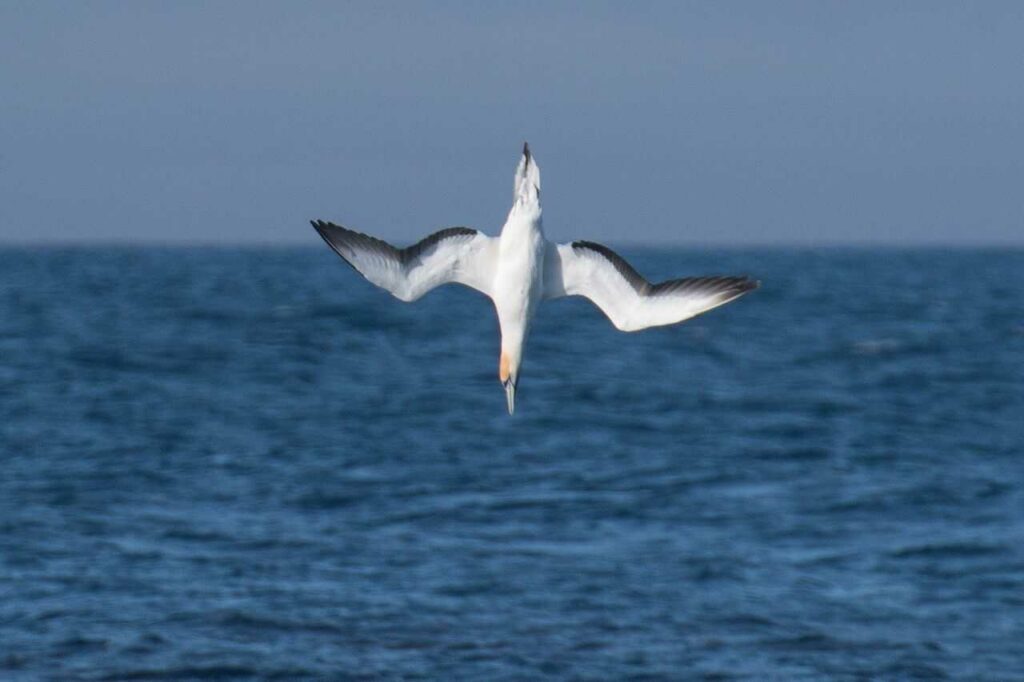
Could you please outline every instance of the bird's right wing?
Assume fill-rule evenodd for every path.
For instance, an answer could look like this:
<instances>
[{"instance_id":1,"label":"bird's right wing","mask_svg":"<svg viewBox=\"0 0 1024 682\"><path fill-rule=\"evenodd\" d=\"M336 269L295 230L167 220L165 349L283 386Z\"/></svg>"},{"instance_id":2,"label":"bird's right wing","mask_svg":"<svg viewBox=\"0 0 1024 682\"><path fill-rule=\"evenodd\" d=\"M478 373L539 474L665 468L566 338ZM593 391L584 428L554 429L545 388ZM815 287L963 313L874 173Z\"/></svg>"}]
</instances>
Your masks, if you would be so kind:
<instances>
[{"instance_id":1,"label":"bird's right wing","mask_svg":"<svg viewBox=\"0 0 1024 682\"><path fill-rule=\"evenodd\" d=\"M447 228L432 234L415 244L403 249L398 249L384 241L329 222L316 220L311 223L328 245L343 259L368 280L404 301L416 300L432 289L446 283L461 283L491 296L498 240L473 229L462 227Z\"/></svg>"},{"instance_id":2,"label":"bird's right wing","mask_svg":"<svg viewBox=\"0 0 1024 682\"><path fill-rule=\"evenodd\" d=\"M544 297L549 298L578 295L586 297L599 307L616 327L623 331L635 331L651 327L677 323L729 302L758 287L760 283L745 276L690 277L652 284L645 279L620 256L606 246L586 241L577 241L569 244L547 244L544 278Z\"/></svg>"}]
</instances>

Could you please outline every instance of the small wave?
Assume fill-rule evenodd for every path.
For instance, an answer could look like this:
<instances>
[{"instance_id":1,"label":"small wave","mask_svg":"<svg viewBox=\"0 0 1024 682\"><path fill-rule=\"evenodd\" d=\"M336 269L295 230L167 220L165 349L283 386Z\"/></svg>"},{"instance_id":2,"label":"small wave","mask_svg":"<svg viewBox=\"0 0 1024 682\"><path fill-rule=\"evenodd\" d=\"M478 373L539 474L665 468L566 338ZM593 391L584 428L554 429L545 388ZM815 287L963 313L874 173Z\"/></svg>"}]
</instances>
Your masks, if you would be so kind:
<instances>
[{"instance_id":1,"label":"small wave","mask_svg":"<svg viewBox=\"0 0 1024 682\"><path fill-rule=\"evenodd\" d=\"M358 503L361 499L356 496L337 493L328 493L321 491L314 491L299 496L291 500L290 504L301 509L308 510L332 510L350 507Z\"/></svg>"},{"instance_id":2,"label":"small wave","mask_svg":"<svg viewBox=\"0 0 1024 682\"><path fill-rule=\"evenodd\" d=\"M802 447L780 448L765 449L751 452L752 456L762 460L776 461L780 460L803 461L817 461L829 459L830 454L829 450L823 447L809 446Z\"/></svg>"},{"instance_id":3,"label":"small wave","mask_svg":"<svg viewBox=\"0 0 1024 682\"><path fill-rule=\"evenodd\" d=\"M726 616L716 619L718 623L732 627L747 628L771 628L780 625L777 622L767 617L750 613L738 613L732 615Z\"/></svg>"},{"instance_id":4,"label":"small wave","mask_svg":"<svg viewBox=\"0 0 1024 682\"><path fill-rule=\"evenodd\" d=\"M215 531L206 531L188 528L179 528L166 531L161 536L166 539L183 541L211 543L216 542L224 542L231 539L229 536Z\"/></svg>"},{"instance_id":5,"label":"small wave","mask_svg":"<svg viewBox=\"0 0 1024 682\"><path fill-rule=\"evenodd\" d=\"M257 677L261 673L257 669L246 666L222 665L212 665L210 666L191 666L163 669L165 670L144 669L121 671L108 674L98 679L107 681L138 680L179 680L186 679L217 680L251 678Z\"/></svg>"},{"instance_id":6,"label":"small wave","mask_svg":"<svg viewBox=\"0 0 1024 682\"><path fill-rule=\"evenodd\" d=\"M884 677L894 679L944 680L949 678L946 672L940 668L923 662L916 661L914 662L900 662L887 667L883 671Z\"/></svg>"},{"instance_id":7,"label":"small wave","mask_svg":"<svg viewBox=\"0 0 1024 682\"><path fill-rule=\"evenodd\" d=\"M229 611L221 614L215 619L218 624L232 628L259 630L263 631L272 630L290 632L310 632L334 634L340 634L346 631L334 624L318 621L299 621L274 618L237 611Z\"/></svg>"},{"instance_id":8,"label":"small wave","mask_svg":"<svg viewBox=\"0 0 1024 682\"><path fill-rule=\"evenodd\" d=\"M899 340L891 338L879 338L877 339L867 339L859 341L853 343L851 349L855 355L866 356L874 356L895 353L903 349L903 345Z\"/></svg>"},{"instance_id":9,"label":"small wave","mask_svg":"<svg viewBox=\"0 0 1024 682\"><path fill-rule=\"evenodd\" d=\"M1005 553L1007 548L1001 545L994 545L968 542L954 543L927 544L902 548L889 554L895 558L948 558L990 556Z\"/></svg>"},{"instance_id":10,"label":"small wave","mask_svg":"<svg viewBox=\"0 0 1024 682\"><path fill-rule=\"evenodd\" d=\"M61 655L67 655L89 651L101 651L106 650L109 646L109 641L105 639L90 638L81 636L73 636L56 643L55 648L61 652Z\"/></svg>"},{"instance_id":11,"label":"small wave","mask_svg":"<svg viewBox=\"0 0 1024 682\"><path fill-rule=\"evenodd\" d=\"M766 642L773 648L796 651L836 651L850 649L853 645L821 632L814 631L788 637L773 639Z\"/></svg>"}]
</instances>

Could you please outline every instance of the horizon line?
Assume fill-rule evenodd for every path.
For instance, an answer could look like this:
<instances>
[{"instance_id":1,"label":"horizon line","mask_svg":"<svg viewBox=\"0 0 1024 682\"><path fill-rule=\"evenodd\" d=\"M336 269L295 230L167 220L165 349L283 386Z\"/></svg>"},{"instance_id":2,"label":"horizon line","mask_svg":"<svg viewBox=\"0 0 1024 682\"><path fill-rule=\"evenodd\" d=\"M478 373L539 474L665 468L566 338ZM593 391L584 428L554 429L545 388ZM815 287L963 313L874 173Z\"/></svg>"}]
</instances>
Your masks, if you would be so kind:
<instances>
[{"instance_id":1,"label":"horizon line","mask_svg":"<svg viewBox=\"0 0 1024 682\"><path fill-rule=\"evenodd\" d=\"M1024 241L979 240L975 241L941 241L825 240L820 241L796 240L734 242L700 241L637 241L628 240L605 240L619 248L644 250L667 249L763 250L780 249L888 249L896 250L915 249L983 250L998 249L1024 250ZM201 240L107 239L56 239L0 240L0 250L31 249L77 249L100 248L133 249L301 249L322 247L321 241L275 240Z\"/></svg>"}]
</instances>

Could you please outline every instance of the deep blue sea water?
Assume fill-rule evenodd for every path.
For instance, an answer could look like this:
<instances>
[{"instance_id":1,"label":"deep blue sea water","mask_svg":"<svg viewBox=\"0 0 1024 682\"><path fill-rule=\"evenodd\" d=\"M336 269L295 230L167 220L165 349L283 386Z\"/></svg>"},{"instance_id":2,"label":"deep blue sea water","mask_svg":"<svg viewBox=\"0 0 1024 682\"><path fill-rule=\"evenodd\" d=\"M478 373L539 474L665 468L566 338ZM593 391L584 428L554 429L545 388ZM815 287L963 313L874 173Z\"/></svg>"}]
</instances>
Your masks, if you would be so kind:
<instances>
[{"instance_id":1,"label":"deep blue sea water","mask_svg":"<svg viewBox=\"0 0 1024 682\"><path fill-rule=\"evenodd\" d=\"M760 291L681 326L623 335L581 298L552 302L542 309L529 341L515 417L507 416L497 374L498 332L489 302L475 292L450 286L408 306L375 289L321 246L305 249L0 249L0 680L303 679L546 680L1024 680L1024 250L768 250L624 252L651 279L689 274L748 273L764 281Z\"/></svg>"}]
</instances>

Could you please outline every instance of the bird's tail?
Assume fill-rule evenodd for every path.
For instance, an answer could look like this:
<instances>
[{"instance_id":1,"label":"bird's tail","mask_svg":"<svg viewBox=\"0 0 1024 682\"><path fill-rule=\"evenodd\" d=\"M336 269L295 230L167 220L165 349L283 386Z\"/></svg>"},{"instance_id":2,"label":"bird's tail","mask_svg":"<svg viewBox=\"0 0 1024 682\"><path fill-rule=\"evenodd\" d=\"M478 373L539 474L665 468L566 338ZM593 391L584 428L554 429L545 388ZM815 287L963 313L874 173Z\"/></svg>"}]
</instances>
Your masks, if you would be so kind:
<instances>
[{"instance_id":1,"label":"bird's tail","mask_svg":"<svg viewBox=\"0 0 1024 682\"><path fill-rule=\"evenodd\" d=\"M523 153L516 170L514 185L514 194L513 198L515 202L532 203L539 203L541 183L539 169L527 143L524 142Z\"/></svg>"}]
</instances>

